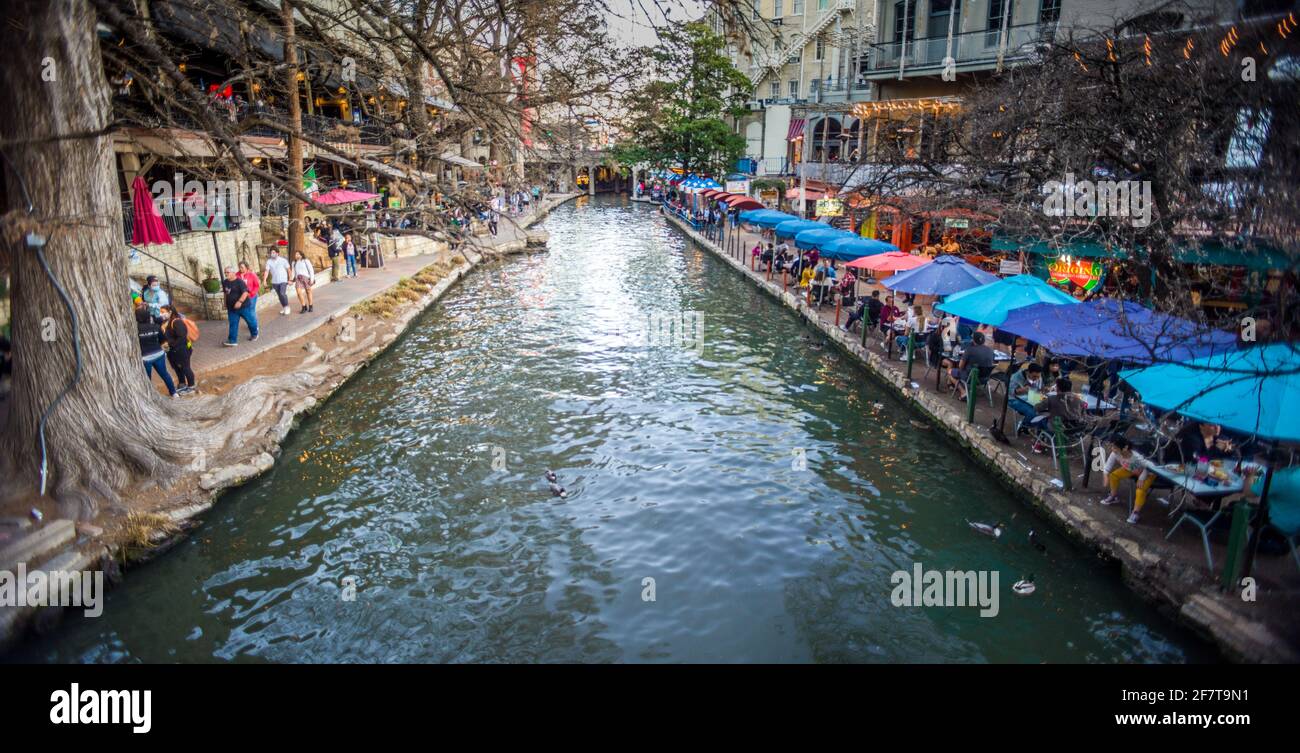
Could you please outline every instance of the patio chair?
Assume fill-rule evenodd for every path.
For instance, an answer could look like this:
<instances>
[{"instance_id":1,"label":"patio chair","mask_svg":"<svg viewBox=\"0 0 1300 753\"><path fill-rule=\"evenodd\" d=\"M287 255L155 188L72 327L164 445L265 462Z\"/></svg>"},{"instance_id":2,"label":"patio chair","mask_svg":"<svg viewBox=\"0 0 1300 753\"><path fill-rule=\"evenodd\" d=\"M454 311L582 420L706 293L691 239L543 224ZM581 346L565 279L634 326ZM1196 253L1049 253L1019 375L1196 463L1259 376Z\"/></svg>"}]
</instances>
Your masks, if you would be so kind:
<instances>
[{"instance_id":1,"label":"patio chair","mask_svg":"<svg viewBox=\"0 0 1300 753\"><path fill-rule=\"evenodd\" d=\"M1213 511L1205 510L1185 509L1175 524L1166 535L1166 540L1170 539L1176 530L1186 521L1199 530L1201 537L1208 568L1212 575L1214 571L1213 559L1209 539L1209 530L1224 513L1224 507L1220 505L1219 509Z\"/></svg>"},{"instance_id":2,"label":"patio chair","mask_svg":"<svg viewBox=\"0 0 1300 753\"><path fill-rule=\"evenodd\" d=\"M994 400L995 387L1005 392L1009 382L1009 378L1007 371L995 371L988 379L985 383L989 401L991 407L996 407Z\"/></svg>"},{"instance_id":3,"label":"patio chair","mask_svg":"<svg viewBox=\"0 0 1300 753\"><path fill-rule=\"evenodd\" d=\"M1269 526L1278 532L1289 547L1298 569L1300 569L1300 551L1297 547L1297 540L1300 536L1300 500L1291 499L1286 497L1270 497Z\"/></svg>"}]
</instances>

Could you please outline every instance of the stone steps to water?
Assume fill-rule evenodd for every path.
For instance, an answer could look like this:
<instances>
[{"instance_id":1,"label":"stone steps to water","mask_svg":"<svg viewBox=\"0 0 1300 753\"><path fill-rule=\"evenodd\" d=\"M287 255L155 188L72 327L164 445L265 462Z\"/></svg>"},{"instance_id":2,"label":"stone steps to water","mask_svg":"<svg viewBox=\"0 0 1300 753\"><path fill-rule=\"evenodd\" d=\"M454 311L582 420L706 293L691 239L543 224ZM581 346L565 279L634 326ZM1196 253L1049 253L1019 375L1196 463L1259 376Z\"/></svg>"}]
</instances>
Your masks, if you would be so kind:
<instances>
[{"instance_id":1,"label":"stone steps to water","mask_svg":"<svg viewBox=\"0 0 1300 753\"><path fill-rule=\"evenodd\" d=\"M73 520L55 519L40 527L27 533L0 550L0 570L15 571L19 563L29 567L52 557L75 540L77 532Z\"/></svg>"}]
</instances>

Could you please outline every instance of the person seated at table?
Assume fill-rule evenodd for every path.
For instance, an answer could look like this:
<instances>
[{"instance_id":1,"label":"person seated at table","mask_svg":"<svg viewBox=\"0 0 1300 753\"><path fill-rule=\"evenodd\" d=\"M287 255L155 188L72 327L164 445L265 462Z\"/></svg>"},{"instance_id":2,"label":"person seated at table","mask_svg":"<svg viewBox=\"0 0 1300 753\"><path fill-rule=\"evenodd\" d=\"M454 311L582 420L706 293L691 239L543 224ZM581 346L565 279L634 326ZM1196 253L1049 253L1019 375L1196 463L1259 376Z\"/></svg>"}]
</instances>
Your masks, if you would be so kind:
<instances>
[{"instance_id":1,"label":"person seated at table","mask_svg":"<svg viewBox=\"0 0 1300 753\"><path fill-rule=\"evenodd\" d=\"M1009 407L1021 414L1027 420L1033 420L1037 414L1034 404L1029 401L1031 391L1042 392L1042 369L1039 364L1031 362L1026 366L1016 371L1010 378L1009 382L1010 394L1008 402Z\"/></svg>"},{"instance_id":2,"label":"person seated at table","mask_svg":"<svg viewBox=\"0 0 1300 753\"><path fill-rule=\"evenodd\" d=\"M896 297L892 294L887 296L885 305L881 309L879 318L875 319L878 323L882 333L889 337L892 333L892 325L894 321L904 314L895 304Z\"/></svg>"},{"instance_id":3,"label":"person seated at table","mask_svg":"<svg viewBox=\"0 0 1300 753\"><path fill-rule=\"evenodd\" d=\"M925 333L926 323L923 306L915 305L908 312L904 333L895 337L895 343L901 357L906 351L908 341L914 337L918 338Z\"/></svg>"},{"instance_id":4,"label":"person seated at table","mask_svg":"<svg viewBox=\"0 0 1300 753\"><path fill-rule=\"evenodd\" d=\"M1202 458L1211 460L1235 457L1236 453L1233 441L1229 438L1221 436L1222 430L1219 425L1200 422L1193 426L1185 427L1176 439L1178 458L1182 463L1197 463Z\"/></svg>"},{"instance_id":5,"label":"person seated at table","mask_svg":"<svg viewBox=\"0 0 1300 753\"><path fill-rule=\"evenodd\" d=\"M847 268L844 275L838 286L838 292L842 297L843 304L848 305L852 305L856 299L856 277L851 268Z\"/></svg>"},{"instance_id":6,"label":"person seated at table","mask_svg":"<svg viewBox=\"0 0 1300 753\"><path fill-rule=\"evenodd\" d=\"M966 384L972 369L979 369L979 380L984 381L992 372L996 359L994 351L986 345L983 333L975 332L972 338L972 345L964 351L958 366L949 372L950 384L958 399L965 400L967 396Z\"/></svg>"},{"instance_id":7,"label":"person seated at table","mask_svg":"<svg viewBox=\"0 0 1300 753\"><path fill-rule=\"evenodd\" d=\"M1100 504L1108 506L1118 502L1121 483L1127 478L1136 478L1136 488L1134 506L1127 519L1128 524L1136 524L1149 492L1156 479L1155 475L1146 468L1143 456L1134 450L1129 441L1124 436L1117 436L1111 439L1111 450L1104 467L1104 472L1109 488L1108 496L1100 500Z\"/></svg>"},{"instance_id":8,"label":"person seated at table","mask_svg":"<svg viewBox=\"0 0 1300 753\"><path fill-rule=\"evenodd\" d=\"M870 317L868 321L877 321L883 307L879 291L872 291L870 296L859 299L856 309L851 312L843 327L844 331L851 331L853 324L864 319L864 317Z\"/></svg>"}]
</instances>

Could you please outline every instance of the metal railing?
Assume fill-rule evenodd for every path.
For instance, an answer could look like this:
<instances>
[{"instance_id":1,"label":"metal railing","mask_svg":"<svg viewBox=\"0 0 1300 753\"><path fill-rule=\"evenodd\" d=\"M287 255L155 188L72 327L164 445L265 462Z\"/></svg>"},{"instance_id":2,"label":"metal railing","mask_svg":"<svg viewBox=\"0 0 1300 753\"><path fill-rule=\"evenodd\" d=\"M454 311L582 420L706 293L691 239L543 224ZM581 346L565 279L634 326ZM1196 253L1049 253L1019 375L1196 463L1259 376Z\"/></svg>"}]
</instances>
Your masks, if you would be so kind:
<instances>
[{"instance_id":1,"label":"metal railing","mask_svg":"<svg viewBox=\"0 0 1300 753\"><path fill-rule=\"evenodd\" d=\"M867 53L868 69L874 73L897 70L902 62L903 70L942 67L949 53L957 66L975 63L994 63L998 57L1002 32L1001 28L953 34L950 53L947 33L925 38L874 44ZM1033 23L1011 26L1006 29L1006 48L1002 59L1009 60L1024 58L1040 43L1049 42L1056 36L1056 23Z\"/></svg>"}]
</instances>

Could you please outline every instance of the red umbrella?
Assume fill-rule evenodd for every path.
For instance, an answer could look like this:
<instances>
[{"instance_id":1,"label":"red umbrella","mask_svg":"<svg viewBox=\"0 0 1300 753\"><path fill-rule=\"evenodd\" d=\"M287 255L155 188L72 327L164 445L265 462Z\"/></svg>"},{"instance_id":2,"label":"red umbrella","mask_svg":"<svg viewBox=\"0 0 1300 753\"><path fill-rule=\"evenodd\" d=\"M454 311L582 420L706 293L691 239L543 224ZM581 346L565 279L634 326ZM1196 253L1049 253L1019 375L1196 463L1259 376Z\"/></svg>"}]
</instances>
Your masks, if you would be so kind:
<instances>
[{"instance_id":1,"label":"red umbrella","mask_svg":"<svg viewBox=\"0 0 1300 753\"><path fill-rule=\"evenodd\" d=\"M726 202L731 209L740 210L761 209L765 206L760 202L747 196L735 196Z\"/></svg>"},{"instance_id":2,"label":"red umbrella","mask_svg":"<svg viewBox=\"0 0 1300 753\"><path fill-rule=\"evenodd\" d=\"M330 191L319 194L313 198L317 203L327 205L353 203L376 198L379 194L354 191L340 188L337 188Z\"/></svg>"},{"instance_id":3,"label":"red umbrella","mask_svg":"<svg viewBox=\"0 0 1300 753\"><path fill-rule=\"evenodd\" d=\"M132 184L132 202L133 206L132 225L132 242L137 245L160 244L172 244L173 240L154 204L152 196L142 176L137 176Z\"/></svg>"},{"instance_id":4,"label":"red umbrella","mask_svg":"<svg viewBox=\"0 0 1300 753\"><path fill-rule=\"evenodd\" d=\"M850 262L846 266L859 269L867 269L879 272L894 272L912 269L928 263L932 260L927 257L914 255L900 251L896 251L862 257Z\"/></svg>"}]
</instances>

